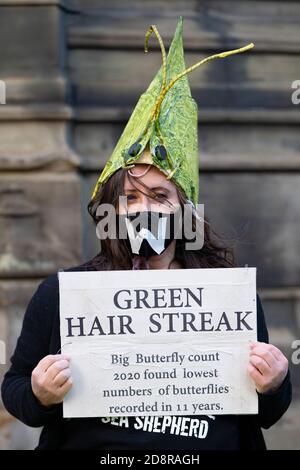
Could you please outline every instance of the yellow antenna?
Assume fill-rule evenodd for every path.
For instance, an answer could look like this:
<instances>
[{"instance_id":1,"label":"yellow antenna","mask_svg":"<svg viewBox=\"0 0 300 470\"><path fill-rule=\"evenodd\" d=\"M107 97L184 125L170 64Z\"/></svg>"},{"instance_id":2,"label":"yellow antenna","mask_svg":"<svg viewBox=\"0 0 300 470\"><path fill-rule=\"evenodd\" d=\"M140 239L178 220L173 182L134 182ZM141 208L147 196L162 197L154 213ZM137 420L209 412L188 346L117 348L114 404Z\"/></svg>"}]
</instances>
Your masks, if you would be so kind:
<instances>
[{"instance_id":1,"label":"yellow antenna","mask_svg":"<svg viewBox=\"0 0 300 470\"><path fill-rule=\"evenodd\" d=\"M251 43L241 48L212 55L204 59L190 67L172 79L170 83L166 86L162 92L159 97L159 101L156 108L156 112L157 112L166 94L180 78L190 73L200 66L206 63L215 59L221 58L225 58L232 55L244 52L253 48L255 44Z\"/></svg>"},{"instance_id":2,"label":"yellow antenna","mask_svg":"<svg viewBox=\"0 0 300 470\"><path fill-rule=\"evenodd\" d=\"M146 33L145 37L144 50L147 54L148 52L148 45L149 39L152 33L153 32L154 32L158 40L161 49L163 66L162 75L163 79L162 80L162 89L164 89L166 85L166 54L165 49L162 38L161 37L155 25L151 25Z\"/></svg>"}]
</instances>

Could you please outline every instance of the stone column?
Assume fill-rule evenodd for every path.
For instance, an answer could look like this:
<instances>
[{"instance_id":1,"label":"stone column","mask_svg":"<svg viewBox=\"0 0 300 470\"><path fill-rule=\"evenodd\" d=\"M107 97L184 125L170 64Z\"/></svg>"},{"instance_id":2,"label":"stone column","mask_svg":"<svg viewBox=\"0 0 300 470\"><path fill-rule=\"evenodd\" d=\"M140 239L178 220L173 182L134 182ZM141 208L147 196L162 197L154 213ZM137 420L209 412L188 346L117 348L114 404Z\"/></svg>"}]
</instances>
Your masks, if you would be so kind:
<instances>
[{"instance_id":1,"label":"stone column","mask_svg":"<svg viewBox=\"0 0 300 470\"><path fill-rule=\"evenodd\" d=\"M0 34L1 56L0 79L6 84L6 104L0 104L0 340L6 344L7 365L0 365L2 375L8 366L10 356L15 346L26 307L39 282L47 276L56 272L58 268L80 265L82 254L82 235L80 195L79 157L72 149L69 136L72 116L70 89L66 67L66 35L65 22L66 12L63 2L58 0L4 1L0 0ZM2 447L8 446L7 435L12 433L9 446L20 448L32 447L36 442L35 435L10 418L2 408L0 412L0 433L2 431Z\"/></svg>"}]
</instances>

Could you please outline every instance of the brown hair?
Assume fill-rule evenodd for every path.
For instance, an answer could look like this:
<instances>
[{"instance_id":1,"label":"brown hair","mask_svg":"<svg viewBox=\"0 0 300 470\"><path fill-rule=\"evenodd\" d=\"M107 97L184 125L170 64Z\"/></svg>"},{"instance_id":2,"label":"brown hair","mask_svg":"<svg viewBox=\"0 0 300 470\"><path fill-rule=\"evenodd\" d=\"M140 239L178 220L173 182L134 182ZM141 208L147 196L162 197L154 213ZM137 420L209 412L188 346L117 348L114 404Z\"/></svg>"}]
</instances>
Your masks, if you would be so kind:
<instances>
[{"instance_id":1,"label":"brown hair","mask_svg":"<svg viewBox=\"0 0 300 470\"><path fill-rule=\"evenodd\" d=\"M235 267L233 248L225 246L221 239L211 227L206 216L204 219L204 240L203 247L198 250L186 250L184 246L186 239L176 240L175 259L180 262L183 268L202 268ZM91 260L84 264L96 270L112 270L119 269L124 270L132 269L132 255L122 239L112 239L108 238L101 241L101 251ZM113 175L109 179L105 184L101 185L94 199L89 202L88 207L88 211L96 225L102 218L96 215L97 209L100 204L111 203L117 208L119 197L124 194L124 185L126 172L134 185L134 182L126 170L120 169ZM180 188L176 187L181 207L188 202ZM157 195L153 191L149 189L149 197L156 199ZM196 221L193 215L193 231L196 227ZM143 183L143 187L147 188Z\"/></svg>"}]
</instances>

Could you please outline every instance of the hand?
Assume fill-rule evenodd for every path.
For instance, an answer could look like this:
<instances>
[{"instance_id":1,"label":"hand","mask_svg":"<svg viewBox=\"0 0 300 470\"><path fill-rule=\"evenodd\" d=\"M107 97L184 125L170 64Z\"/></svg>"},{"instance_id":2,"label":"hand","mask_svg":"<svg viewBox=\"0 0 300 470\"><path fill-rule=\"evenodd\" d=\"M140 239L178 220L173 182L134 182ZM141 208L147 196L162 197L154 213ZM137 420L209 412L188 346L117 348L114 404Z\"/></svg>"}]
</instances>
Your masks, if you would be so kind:
<instances>
[{"instance_id":1,"label":"hand","mask_svg":"<svg viewBox=\"0 0 300 470\"><path fill-rule=\"evenodd\" d=\"M69 366L70 360L68 357L59 354L57 355L49 355L43 358L32 372L31 382L33 393L42 405L47 407L62 402L65 395L70 390L72 386L71 371Z\"/></svg>"},{"instance_id":2,"label":"hand","mask_svg":"<svg viewBox=\"0 0 300 470\"><path fill-rule=\"evenodd\" d=\"M288 371L288 360L279 349L272 345L261 342L254 342L250 344L250 359L248 367L248 372L254 383L258 392L262 394L275 392L280 386L285 378Z\"/></svg>"}]
</instances>

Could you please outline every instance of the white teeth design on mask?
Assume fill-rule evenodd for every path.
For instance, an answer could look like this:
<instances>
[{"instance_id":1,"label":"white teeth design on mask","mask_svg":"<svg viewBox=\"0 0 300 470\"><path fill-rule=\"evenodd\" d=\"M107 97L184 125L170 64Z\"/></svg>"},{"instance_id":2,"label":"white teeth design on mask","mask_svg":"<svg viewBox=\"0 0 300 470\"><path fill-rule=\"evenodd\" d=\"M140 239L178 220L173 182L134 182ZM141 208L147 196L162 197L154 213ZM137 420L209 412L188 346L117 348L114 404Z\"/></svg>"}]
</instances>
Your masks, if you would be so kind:
<instances>
[{"instance_id":1,"label":"white teeth design on mask","mask_svg":"<svg viewBox=\"0 0 300 470\"><path fill-rule=\"evenodd\" d=\"M135 254L139 254L140 247L144 239L146 239L152 248L158 255L161 254L165 247L165 239L167 224L167 217L159 218L158 225L158 235L156 239L152 232L145 228L143 228L135 235L135 230L133 225L131 221L126 217L125 220L132 251Z\"/></svg>"}]
</instances>

